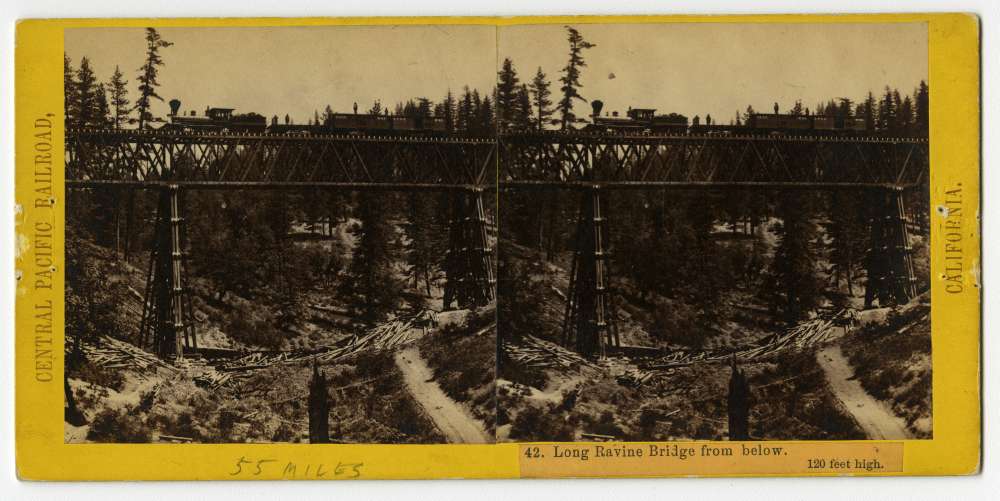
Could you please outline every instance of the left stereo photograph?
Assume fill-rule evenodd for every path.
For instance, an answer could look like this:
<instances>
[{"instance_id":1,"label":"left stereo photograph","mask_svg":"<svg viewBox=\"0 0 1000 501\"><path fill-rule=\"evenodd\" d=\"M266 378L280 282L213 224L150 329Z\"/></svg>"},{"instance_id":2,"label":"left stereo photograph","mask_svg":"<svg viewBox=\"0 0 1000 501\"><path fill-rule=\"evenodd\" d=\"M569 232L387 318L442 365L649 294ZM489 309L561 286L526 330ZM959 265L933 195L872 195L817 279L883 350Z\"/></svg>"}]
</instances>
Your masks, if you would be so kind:
<instances>
[{"instance_id":1,"label":"left stereo photograph","mask_svg":"<svg viewBox=\"0 0 1000 501\"><path fill-rule=\"evenodd\" d=\"M66 133L66 298L65 443L491 443L495 441L496 293L496 147L491 90L497 74L495 27L482 25L130 28L73 28L64 31L64 74Z\"/></svg>"}]
</instances>

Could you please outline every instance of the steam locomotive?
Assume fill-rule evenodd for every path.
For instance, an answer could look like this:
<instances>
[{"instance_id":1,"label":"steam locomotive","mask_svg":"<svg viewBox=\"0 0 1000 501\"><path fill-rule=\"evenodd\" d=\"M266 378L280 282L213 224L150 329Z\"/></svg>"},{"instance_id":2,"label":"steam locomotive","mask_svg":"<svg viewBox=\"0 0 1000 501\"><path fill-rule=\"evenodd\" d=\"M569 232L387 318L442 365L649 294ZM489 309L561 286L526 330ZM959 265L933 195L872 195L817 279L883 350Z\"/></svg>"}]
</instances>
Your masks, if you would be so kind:
<instances>
[{"instance_id":1,"label":"steam locomotive","mask_svg":"<svg viewBox=\"0 0 1000 501\"><path fill-rule=\"evenodd\" d=\"M674 113L666 115L655 115L655 109L629 108L625 117L620 117L617 111L611 113L611 116L600 116L603 108L603 101L595 100L591 102L593 111L592 117L593 123L583 128L588 132L616 133L625 134L649 133L668 134L682 134L687 132L688 126L688 117Z\"/></svg>"}]
</instances>

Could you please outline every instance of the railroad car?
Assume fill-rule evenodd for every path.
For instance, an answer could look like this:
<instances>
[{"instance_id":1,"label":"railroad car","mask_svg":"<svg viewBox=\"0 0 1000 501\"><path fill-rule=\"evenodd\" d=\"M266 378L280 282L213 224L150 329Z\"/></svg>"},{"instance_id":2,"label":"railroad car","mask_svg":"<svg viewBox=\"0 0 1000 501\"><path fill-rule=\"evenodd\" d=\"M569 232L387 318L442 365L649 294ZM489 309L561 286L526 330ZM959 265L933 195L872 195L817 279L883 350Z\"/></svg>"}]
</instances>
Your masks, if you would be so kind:
<instances>
[{"instance_id":1,"label":"railroad car","mask_svg":"<svg viewBox=\"0 0 1000 501\"><path fill-rule=\"evenodd\" d=\"M337 113L332 113L318 129L324 133L348 133L357 132L380 133L394 132L413 133L443 133L445 129L445 123L443 117L411 117L396 115L384 115Z\"/></svg>"},{"instance_id":2,"label":"railroad car","mask_svg":"<svg viewBox=\"0 0 1000 501\"><path fill-rule=\"evenodd\" d=\"M280 123L277 116L273 117L269 126L265 117L257 113L235 114L233 108L208 107L201 117L194 111L179 114L180 100L173 99L169 103L171 107L170 121L161 128L165 130L210 132L223 133L231 132L246 133L264 133L289 135L336 134L362 134L381 135L390 134L443 134L446 130L444 117L414 117L385 114L353 113L333 113L327 116L323 124L302 124Z\"/></svg>"},{"instance_id":3,"label":"railroad car","mask_svg":"<svg viewBox=\"0 0 1000 501\"><path fill-rule=\"evenodd\" d=\"M676 113L657 115L654 108L629 108L624 117L619 117L618 112L605 113L602 117L603 101L595 100L591 102L593 109L592 122L583 129L588 133L611 134L728 135L831 135L864 134L870 133L863 118L850 118L844 119L826 115L809 115L766 113L752 113L746 119L745 123L738 125L704 124L700 123L688 125L687 117Z\"/></svg>"}]
</instances>

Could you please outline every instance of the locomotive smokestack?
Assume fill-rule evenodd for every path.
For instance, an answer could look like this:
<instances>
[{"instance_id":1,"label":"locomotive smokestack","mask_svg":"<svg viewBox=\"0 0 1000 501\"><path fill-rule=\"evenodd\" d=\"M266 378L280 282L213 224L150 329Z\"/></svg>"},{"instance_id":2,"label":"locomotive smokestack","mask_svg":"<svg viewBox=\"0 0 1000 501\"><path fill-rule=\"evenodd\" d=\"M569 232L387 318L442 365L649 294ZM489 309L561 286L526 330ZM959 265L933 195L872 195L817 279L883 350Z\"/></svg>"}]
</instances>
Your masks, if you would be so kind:
<instances>
[{"instance_id":1,"label":"locomotive smokestack","mask_svg":"<svg viewBox=\"0 0 1000 501\"><path fill-rule=\"evenodd\" d=\"M181 105L181 101L177 99L171 99L169 102L170 112L170 116L175 116L177 115Z\"/></svg>"},{"instance_id":2,"label":"locomotive smokestack","mask_svg":"<svg viewBox=\"0 0 1000 501\"><path fill-rule=\"evenodd\" d=\"M591 103L593 111L592 115L593 119L601 116L601 112L603 108L603 101L599 100L593 100Z\"/></svg>"}]
</instances>

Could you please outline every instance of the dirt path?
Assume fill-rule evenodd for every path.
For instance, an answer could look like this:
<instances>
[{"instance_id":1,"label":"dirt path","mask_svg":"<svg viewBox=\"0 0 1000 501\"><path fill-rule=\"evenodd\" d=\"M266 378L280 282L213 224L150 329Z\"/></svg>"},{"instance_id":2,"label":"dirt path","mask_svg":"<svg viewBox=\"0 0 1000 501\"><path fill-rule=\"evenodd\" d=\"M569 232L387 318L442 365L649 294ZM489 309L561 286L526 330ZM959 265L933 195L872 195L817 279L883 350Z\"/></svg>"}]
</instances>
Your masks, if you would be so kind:
<instances>
[{"instance_id":1,"label":"dirt path","mask_svg":"<svg viewBox=\"0 0 1000 501\"><path fill-rule=\"evenodd\" d=\"M818 351L816 357L834 393L866 433L870 439L906 439L911 437L905 426L905 422L893 413L888 405L875 399L865 391L857 380L852 379L854 371L842 353L840 347L833 345Z\"/></svg>"},{"instance_id":2,"label":"dirt path","mask_svg":"<svg viewBox=\"0 0 1000 501\"><path fill-rule=\"evenodd\" d=\"M490 443L494 441L488 437L481 424L471 416L458 404L449 398L432 379L433 373L420 356L417 347L410 346L395 353L395 361L402 373L409 392L417 401L450 443Z\"/></svg>"}]
</instances>

